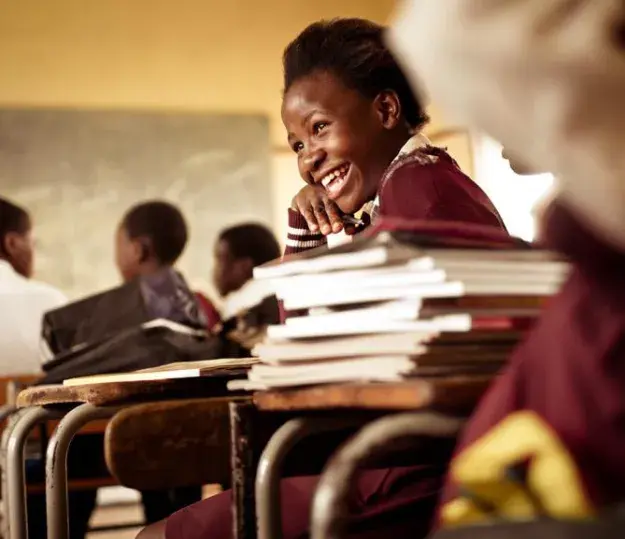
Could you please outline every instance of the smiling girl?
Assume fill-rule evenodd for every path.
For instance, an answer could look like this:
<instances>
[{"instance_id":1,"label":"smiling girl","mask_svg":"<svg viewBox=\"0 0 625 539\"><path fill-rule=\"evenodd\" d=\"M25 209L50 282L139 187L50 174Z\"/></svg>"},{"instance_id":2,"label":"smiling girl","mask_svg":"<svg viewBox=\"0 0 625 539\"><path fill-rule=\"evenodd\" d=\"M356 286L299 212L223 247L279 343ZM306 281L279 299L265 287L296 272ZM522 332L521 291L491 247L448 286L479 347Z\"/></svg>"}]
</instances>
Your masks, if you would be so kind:
<instances>
[{"instance_id":1,"label":"smiling girl","mask_svg":"<svg viewBox=\"0 0 625 539\"><path fill-rule=\"evenodd\" d=\"M287 254L326 244L326 235L343 230L352 234L359 229L344 224L345 216L351 216L366 206L372 221L379 215L415 219L442 220L491 225L504 230L503 222L485 193L461 171L455 162L444 150L433 147L420 131L429 120L422 107L414 97L403 74L383 42L384 27L359 18L313 23L289 45L284 54L284 92L282 115L290 145L297 156L300 173L306 184L294 198L289 214ZM363 471L354 486L355 500L352 537L360 539L420 539L429 528L446 468L449 448L445 446L432 461L420 466ZM175 513L165 521L143 530L138 539L224 539L232 537L231 491L227 491ZM284 511L283 530L285 539L308 538L310 506L318 478L310 476L284 479L281 484Z\"/></svg>"},{"instance_id":2,"label":"smiling girl","mask_svg":"<svg viewBox=\"0 0 625 539\"><path fill-rule=\"evenodd\" d=\"M289 145L296 154L300 174L306 184L294 198L289 213L288 254L325 244L327 235L345 229L347 233L355 233L354 227L345 223L345 215L353 215L364 207L372 220L379 215L421 220L445 220L490 225L504 229L503 221L492 203L480 187L461 171L456 162L442 149L433 147L421 131L429 119L422 106L414 96L402 72L384 43L382 26L362 19L337 19L310 24L284 51L284 91L282 118L287 131Z\"/></svg>"}]
</instances>

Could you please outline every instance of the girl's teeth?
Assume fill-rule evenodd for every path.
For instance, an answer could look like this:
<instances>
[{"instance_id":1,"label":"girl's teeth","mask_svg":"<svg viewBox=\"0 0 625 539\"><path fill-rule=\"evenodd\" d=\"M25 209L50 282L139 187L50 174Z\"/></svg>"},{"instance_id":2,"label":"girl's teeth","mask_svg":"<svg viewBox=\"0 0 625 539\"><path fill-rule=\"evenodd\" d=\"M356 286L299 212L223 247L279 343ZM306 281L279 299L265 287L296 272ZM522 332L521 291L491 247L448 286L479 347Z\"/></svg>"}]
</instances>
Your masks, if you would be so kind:
<instances>
[{"instance_id":1,"label":"girl's teeth","mask_svg":"<svg viewBox=\"0 0 625 539\"><path fill-rule=\"evenodd\" d=\"M322 180L322 184L324 187L328 187L330 183L337 179L341 178L346 174L348 170L348 166L344 166L329 174Z\"/></svg>"}]
</instances>

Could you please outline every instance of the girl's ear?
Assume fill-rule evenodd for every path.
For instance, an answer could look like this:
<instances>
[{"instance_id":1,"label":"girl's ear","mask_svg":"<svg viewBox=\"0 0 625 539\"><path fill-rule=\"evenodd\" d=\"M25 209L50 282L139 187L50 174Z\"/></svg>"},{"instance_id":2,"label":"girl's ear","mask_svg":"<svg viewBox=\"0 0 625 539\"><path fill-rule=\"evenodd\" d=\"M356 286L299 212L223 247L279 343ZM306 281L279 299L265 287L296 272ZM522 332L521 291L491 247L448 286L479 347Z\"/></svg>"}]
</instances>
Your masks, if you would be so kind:
<instances>
[{"instance_id":1,"label":"girl's ear","mask_svg":"<svg viewBox=\"0 0 625 539\"><path fill-rule=\"evenodd\" d=\"M394 129L401 121L402 112L401 107L401 103L398 96L394 90L384 90L378 94L374 100L374 105L375 111L383 127L389 130Z\"/></svg>"},{"instance_id":2,"label":"girl's ear","mask_svg":"<svg viewBox=\"0 0 625 539\"><path fill-rule=\"evenodd\" d=\"M14 251L15 251L18 238L16 232L8 232L2 239L2 245L0 245L0 253L2 253L10 258L14 255Z\"/></svg>"},{"instance_id":3,"label":"girl's ear","mask_svg":"<svg viewBox=\"0 0 625 539\"><path fill-rule=\"evenodd\" d=\"M133 257L137 263L141 264L146 262L151 258L152 252L150 241L146 238L140 237L132 241Z\"/></svg>"}]
</instances>

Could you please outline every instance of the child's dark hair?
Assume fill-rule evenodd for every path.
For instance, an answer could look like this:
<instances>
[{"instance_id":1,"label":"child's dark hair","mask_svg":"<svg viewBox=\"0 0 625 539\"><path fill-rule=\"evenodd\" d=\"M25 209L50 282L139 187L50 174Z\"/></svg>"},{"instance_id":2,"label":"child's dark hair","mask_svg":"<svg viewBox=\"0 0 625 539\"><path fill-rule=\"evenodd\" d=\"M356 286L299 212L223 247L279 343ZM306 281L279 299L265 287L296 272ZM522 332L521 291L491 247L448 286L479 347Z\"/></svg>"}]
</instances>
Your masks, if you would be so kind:
<instances>
[{"instance_id":1,"label":"child's dark hair","mask_svg":"<svg viewBox=\"0 0 625 539\"><path fill-rule=\"evenodd\" d=\"M413 93L405 76L384 42L385 28L371 21L355 18L340 18L327 21L320 21L310 25L293 41L286 48L283 55L284 81L285 94L295 81L316 71L329 71L341 78L344 84L368 97L373 98L384 90L393 90L397 95L401 104L403 116L411 127L417 131L430 120L422 105Z\"/></svg>"},{"instance_id":2,"label":"child's dark hair","mask_svg":"<svg viewBox=\"0 0 625 539\"><path fill-rule=\"evenodd\" d=\"M186 245L188 237L187 225L181 211L175 206L165 201L149 201L134 206L127 212L122 221L122 225L130 239L138 239L144 237L150 240L154 255L160 263L170 265L175 263L182 253Z\"/></svg>"},{"instance_id":3,"label":"child's dark hair","mask_svg":"<svg viewBox=\"0 0 625 539\"><path fill-rule=\"evenodd\" d=\"M5 237L10 233L26 234L31 226L30 216L26 210L3 198L0 198L0 255L4 254Z\"/></svg>"},{"instance_id":4,"label":"child's dark hair","mask_svg":"<svg viewBox=\"0 0 625 539\"><path fill-rule=\"evenodd\" d=\"M251 259L255 267L276 259L281 256L281 249L273 233L268 228L263 225L255 223L247 223L224 229L219 236L219 240L226 242L232 255L236 259L247 258Z\"/></svg>"}]
</instances>

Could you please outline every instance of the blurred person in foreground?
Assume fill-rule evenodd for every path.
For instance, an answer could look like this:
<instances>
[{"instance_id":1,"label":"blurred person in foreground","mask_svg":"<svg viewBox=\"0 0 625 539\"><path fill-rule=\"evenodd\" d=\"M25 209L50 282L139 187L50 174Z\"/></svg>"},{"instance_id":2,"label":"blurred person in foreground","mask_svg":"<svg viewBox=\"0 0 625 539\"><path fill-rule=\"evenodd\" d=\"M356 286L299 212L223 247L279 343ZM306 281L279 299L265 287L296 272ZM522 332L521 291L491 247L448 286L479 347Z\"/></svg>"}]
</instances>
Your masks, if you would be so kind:
<instances>
[{"instance_id":1,"label":"blurred person in foreground","mask_svg":"<svg viewBox=\"0 0 625 539\"><path fill-rule=\"evenodd\" d=\"M402 3L389 40L417 91L427 93L455 119L483 130L504 144L507 150L533 170L551 170L556 178L555 197L543 215L543 243L572 260L573 272L525 342L516 350L505 373L494 383L465 428L451 467L441 506L440 521L444 526L474 523L491 517L524 519L530 517L584 518L625 500L625 422L625 361L625 160L625 3L613 0L543 2L538 0L481 1L475 0L416 0Z\"/></svg>"}]
</instances>

